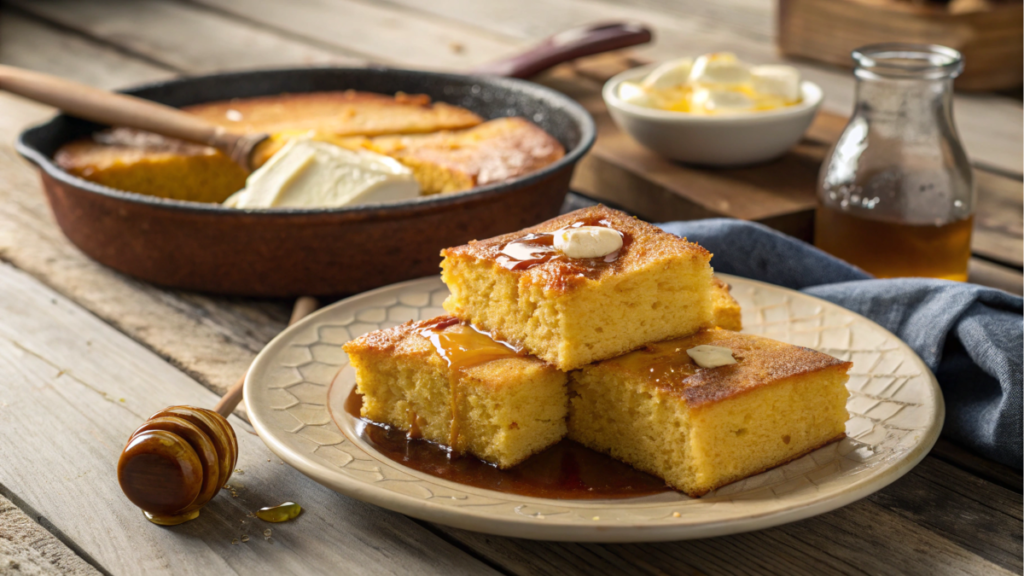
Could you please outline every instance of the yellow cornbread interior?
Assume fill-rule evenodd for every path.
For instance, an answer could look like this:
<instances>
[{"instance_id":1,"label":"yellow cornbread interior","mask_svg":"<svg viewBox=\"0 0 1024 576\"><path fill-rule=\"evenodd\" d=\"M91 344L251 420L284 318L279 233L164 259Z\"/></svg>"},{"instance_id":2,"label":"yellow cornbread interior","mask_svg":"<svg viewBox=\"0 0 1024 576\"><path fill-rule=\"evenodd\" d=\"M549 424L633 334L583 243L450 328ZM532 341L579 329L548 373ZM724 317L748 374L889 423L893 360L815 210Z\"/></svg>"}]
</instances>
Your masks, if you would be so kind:
<instances>
[{"instance_id":1,"label":"yellow cornbread interior","mask_svg":"<svg viewBox=\"0 0 1024 576\"><path fill-rule=\"evenodd\" d=\"M543 284L522 281L525 277L487 260L458 258L446 258L442 263L442 279L452 292L444 303L445 310L518 344L537 356L564 371L573 370L594 361L617 356L650 342L691 333L712 323L712 309L710 293L712 271L706 260L685 258L663 260L644 267L587 281L572 291L554 290Z\"/></svg>"},{"instance_id":2,"label":"yellow cornbread interior","mask_svg":"<svg viewBox=\"0 0 1024 576\"><path fill-rule=\"evenodd\" d=\"M665 479L673 487L696 497L727 484L790 461L844 435L848 393L846 387L848 365L816 352L762 339L752 344L754 351L738 352L739 364L709 369L703 384L712 388L686 391L686 378L700 373L695 366L682 368L682 377L671 383L653 381L651 370L658 352L671 348L685 357L685 350L698 344L722 345L699 336L658 344L654 353L643 351L592 365L570 375L569 438ZM765 357L776 354L786 366L772 364ZM734 336L726 331L715 331L720 339ZM791 374L773 380L771 374ZM755 349L763 345L763 356Z\"/></svg>"},{"instance_id":3,"label":"yellow cornbread interior","mask_svg":"<svg viewBox=\"0 0 1024 576\"><path fill-rule=\"evenodd\" d=\"M535 359L522 357L495 360L454 372L432 348L428 340L412 332L389 351L364 339L351 342L344 347L355 370L358 392L363 395L362 417L408 431L412 437L420 437L449 446L453 421L458 429L453 450L458 453L465 452L503 468L508 468L562 439L566 432L567 394L565 374ZM454 416L452 402L453 390L456 397Z\"/></svg>"},{"instance_id":4,"label":"yellow cornbread interior","mask_svg":"<svg viewBox=\"0 0 1024 576\"><path fill-rule=\"evenodd\" d=\"M716 277L713 280L711 295L714 325L720 328L735 331L742 331L742 317L740 305L731 295L729 285Z\"/></svg>"}]
</instances>

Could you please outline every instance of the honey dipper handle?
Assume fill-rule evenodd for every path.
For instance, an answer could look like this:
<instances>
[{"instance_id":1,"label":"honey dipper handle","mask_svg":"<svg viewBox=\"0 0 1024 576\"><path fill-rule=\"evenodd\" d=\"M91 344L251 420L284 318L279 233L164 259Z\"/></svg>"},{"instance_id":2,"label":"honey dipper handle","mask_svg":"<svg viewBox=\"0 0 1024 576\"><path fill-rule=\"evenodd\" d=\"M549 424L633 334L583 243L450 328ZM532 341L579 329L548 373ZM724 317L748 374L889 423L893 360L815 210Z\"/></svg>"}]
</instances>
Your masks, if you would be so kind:
<instances>
[{"instance_id":1,"label":"honey dipper handle","mask_svg":"<svg viewBox=\"0 0 1024 576\"><path fill-rule=\"evenodd\" d=\"M214 411L220 414L226 418L232 413L242 399L245 376L244 374L226 393L214 407ZM319 303L315 298L307 296L302 296L296 300L291 316L289 320L289 325L294 324L314 311L319 307Z\"/></svg>"},{"instance_id":2,"label":"honey dipper handle","mask_svg":"<svg viewBox=\"0 0 1024 576\"><path fill-rule=\"evenodd\" d=\"M175 108L133 96L114 93L54 76L9 66L0 66L0 89L55 107L68 114L98 123L139 129L187 141L212 146L228 155L248 169L249 154L257 141L263 140L266 135L247 135L230 133L223 128L209 123L198 117Z\"/></svg>"},{"instance_id":3,"label":"honey dipper handle","mask_svg":"<svg viewBox=\"0 0 1024 576\"><path fill-rule=\"evenodd\" d=\"M650 42L652 38L652 32L644 25L634 22L608 22L587 25L563 31L544 40L535 47L524 53L502 60L483 65L471 71L476 74L523 78L528 78L561 63L582 57Z\"/></svg>"}]
</instances>

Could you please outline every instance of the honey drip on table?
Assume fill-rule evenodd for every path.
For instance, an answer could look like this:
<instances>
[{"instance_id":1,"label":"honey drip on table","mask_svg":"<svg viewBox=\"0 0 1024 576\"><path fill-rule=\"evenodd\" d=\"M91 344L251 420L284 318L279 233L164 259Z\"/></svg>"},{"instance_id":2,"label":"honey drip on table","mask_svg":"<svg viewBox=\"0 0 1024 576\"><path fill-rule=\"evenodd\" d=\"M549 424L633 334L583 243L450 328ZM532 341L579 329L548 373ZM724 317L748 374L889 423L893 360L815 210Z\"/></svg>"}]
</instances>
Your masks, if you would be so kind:
<instances>
[{"instance_id":1,"label":"honey drip on table","mask_svg":"<svg viewBox=\"0 0 1024 576\"><path fill-rule=\"evenodd\" d=\"M570 225L549 233L530 234L507 243L503 246L497 259L499 265L509 270L518 271L528 270L557 258L566 258L554 246L554 237L557 232L569 228L576 228L584 226L597 226L615 229L606 219L590 218L575 222ZM616 230L623 237L623 244L621 248L603 257L598 258L576 259L574 260L588 262L594 265L611 263L617 260L619 256L629 243L631 237Z\"/></svg>"},{"instance_id":2,"label":"honey drip on table","mask_svg":"<svg viewBox=\"0 0 1024 576\"><path fill-rule=\"evenodd\" d=\"M356 419L355 434L381 455L399 464L429 475L468 486L531 497L572 500L635 498L672 491L664 481L575 442L565 439L511 468L503 470L469 455L453 458L446 447L423 439L412 439L401 430L366 420L361 417L362 398L354 388L344 403L344 411ZM331 413L337 419L346 415Z\"/></svg>"},{"instance_id":3,"label":"honey drip on table","mask_svg":"<svg viewBox=\"0 0 1024 576\"><path fill-rule=\"evenodd\" d=\"M452 419L448 445L454 450L459 436L459 427L458 408L460 401L460 389L458 382L461 375L466 369L500 359L517 357L522 354L510 345L496 340L486 334L459 322L456 318L446 317L437 322L429 324L418 333L430 341L437 353L449 365L450 404ZM409 433L411 437L414 430L419 433L418 423L414 420Z\"/></svg>"},{"instance_id":4,"label":"honey drip on table","mask_svg":"<svg viewBox=\"0 0 1024 576\"><path fill-rule=\"evenodd\" d=\"M267 522L278 523L288 521L297 517L301 514L302 510L301 506L293 502L286 502L275 506L267 507L262 508L255 513L256 517Z\"/></svg>"},{"instance_id":5,"label":"honey drip on table","mask_svg":"<svg viewBox=\"0 0 1024 576\"><path fill-rule=\"evenodd\" d=\"M147 511L143 511L146 518L151 522L158 525L167 526L175 526L194 519L198 517L200 513L200 509L195 509L185 513L173 515L169 515L153 514Z\"/></svg>"}]
</instances>

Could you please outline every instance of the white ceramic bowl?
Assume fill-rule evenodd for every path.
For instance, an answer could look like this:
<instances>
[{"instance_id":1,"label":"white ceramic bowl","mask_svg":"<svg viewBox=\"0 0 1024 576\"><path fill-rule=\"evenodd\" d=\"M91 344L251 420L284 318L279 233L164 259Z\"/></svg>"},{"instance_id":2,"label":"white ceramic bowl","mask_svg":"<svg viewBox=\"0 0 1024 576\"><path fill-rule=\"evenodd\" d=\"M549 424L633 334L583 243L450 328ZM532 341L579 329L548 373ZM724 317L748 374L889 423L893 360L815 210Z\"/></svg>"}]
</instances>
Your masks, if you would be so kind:
<instances>
[{"instance_id":1,"label":"white ceramic bowl","mask_svg":"<svg viewBox=\"0 0 1024 576\"><path fill-rule=\"evenodd\" d=\"M799 141L815 117L823 98L822 88L807 80L801 83L802 103L775 110L729 115L711 116L661 110L634 105L623 101L618 95L618 88L623 81L638 81L657 65L651 65L631 69L614 76L603 87L602 95L610 114L617 125L645 147L666 158L688 163L716 166L740 166L767 161L780 156Z\"/></svg>"}]
</instances>

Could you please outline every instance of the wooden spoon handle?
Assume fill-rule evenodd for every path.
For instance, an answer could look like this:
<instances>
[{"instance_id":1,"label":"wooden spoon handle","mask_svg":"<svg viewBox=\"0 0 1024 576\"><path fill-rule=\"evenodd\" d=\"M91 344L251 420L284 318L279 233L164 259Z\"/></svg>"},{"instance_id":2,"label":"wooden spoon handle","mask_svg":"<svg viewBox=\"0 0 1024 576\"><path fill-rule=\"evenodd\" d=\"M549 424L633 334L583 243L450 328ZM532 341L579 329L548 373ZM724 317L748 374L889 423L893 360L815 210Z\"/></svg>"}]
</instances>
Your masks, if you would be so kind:
<instances>
[{"instance_id":1,"label":"wooden spoon handle","mask_svg":"<svg viewBox=\"0 0 1024 576\"><path fill-rule=\"evenodd\" d=\"M225 394L216 405L213 410L226 418L232 413L242 399L245 376L244 374ZM296 300L291 316L289 320L289 326L307 316L319 307L319 303L315 298L307 296L302 296Z\"/></svg>"},{"instance_id":2,"label":"wooden spoon handle","mask_svg":"<svg viewBox=\"0 0 1024 576\"><path fill-rule=\"evenodd\" d=\"M561 63L585 56L650 42L653 37L651 31L642 24L630 22L614 22L588 25L564 31L548 38L529 51L509 58L484 65L473 70L474 74L501 76L520 78L528 78Z\"/></svg>"},{"instance_id":3,"label":"wooden spoon handle","mask_svg":"<svg viewBox=\"0 0 1024 576\"><path fill-rule=\"evenodd\" d=\"M252 149L251 139L256 137L231 133L222 128L209 123L196 116L172 107L136 97L110 92L50 75L8 66L0 66L0 89L55 107L71 115L103 124L130 127L200 144L208 145L223 151L237 161L236 152L239 148ZM247 156L239 163L248 168Z\"/></svg>"}]
</instances>

